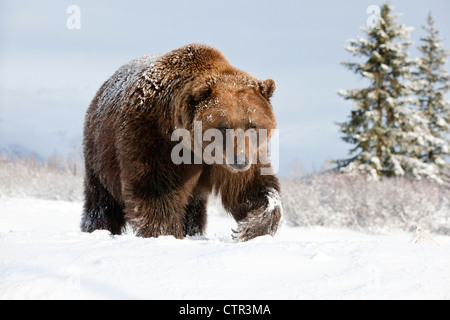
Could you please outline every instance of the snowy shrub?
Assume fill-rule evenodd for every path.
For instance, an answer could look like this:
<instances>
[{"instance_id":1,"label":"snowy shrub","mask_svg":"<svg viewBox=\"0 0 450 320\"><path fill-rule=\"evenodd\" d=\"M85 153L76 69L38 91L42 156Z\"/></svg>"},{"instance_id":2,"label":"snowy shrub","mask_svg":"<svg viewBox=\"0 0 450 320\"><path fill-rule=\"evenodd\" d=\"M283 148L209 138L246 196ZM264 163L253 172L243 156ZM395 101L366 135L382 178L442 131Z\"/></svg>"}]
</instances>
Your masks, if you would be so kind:
<instances>
[{"instance_id":1,"label":"snowy shrub","mask_svg":"<svg viewBox=\"0 0 450 320\"><path fill-rule=\"evenodd\" d=\"M0 197L32 197L45 199L58 200L78 201L82 200L82 194L83 176L79 169L77 172L75 163L71 163L67 158L54 156L43 163L34 158L19 158L9 159L5 156L0 156Z\"/></svg>"},{"instance_id":2,"label":"snowy shrub","mask_svg":"<svg viewBox=\"0 0 450 320\"><path fill-rule=\"evenodd\" d=\"M321 226L338 228L346 227L376 232L383 232L391 230L403 230L412 231L420 226L427 231L450 235L450 188L426 180L412 181L405 178L394 178L368 181L365 177L356 177L330 172L329 173L315 174L308 177L281 180L282 199L285 218L288 224L295 226ZM55 156L43 162L32 158L21 158L10 159L0 156L0 197L29 197L56 200L81 201L83 196L83 172L67 159L60 156ZM207 207L210 214L227 215L222 207L220 197L212 196Z\"/></svg>"},{"instance_id":3,"label":"snowy shrub","mask_svg":"<svg viewBox=\"0 0 450 320\"><path fill-rule=\"evenodd\" d=\"M445 234L450 234L450 188L428 181L411 181L405 178L387 178L379 181L373 180L369 181L363 177L353 177L336 173L323 173L300 179L283 179L282 184L282 193L285 218L288 224L304 226L347 227L377 232L393 230L412 230L419 226L429 231Z\"/></svg>"}]
</instances>

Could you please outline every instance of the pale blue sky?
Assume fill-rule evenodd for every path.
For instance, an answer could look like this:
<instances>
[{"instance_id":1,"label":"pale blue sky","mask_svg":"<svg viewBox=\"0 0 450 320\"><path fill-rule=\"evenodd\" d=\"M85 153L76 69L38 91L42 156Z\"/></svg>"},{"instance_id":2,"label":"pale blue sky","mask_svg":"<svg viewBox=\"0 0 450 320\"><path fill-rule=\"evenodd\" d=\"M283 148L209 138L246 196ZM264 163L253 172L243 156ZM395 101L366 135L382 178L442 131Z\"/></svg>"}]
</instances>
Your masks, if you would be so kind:
<instances>
[{"instance_id":1,"label":"pale blue sky","mask_svg":"<svg viewBox=\"0 0 450 320\"><path fill-rule=\"evenodd\" d=\"M132 59L146 54L166 52L191 42L199 42L213 45L224 53L233 65L258 77L275 79L277 87L273 100L280 131L280 172L284 173L292 159L297 158L308 170L319 169L327 158L345 157L351 146L341 141L336 122L343 122L349 114L351 105L337 96L336 90L365 85L357 77L337 63L352 58L343 48L347 39L361 35L360 26L365 26L368 15L365 11L370 4L381 5L381 1L268 1L264 0L250 1L157 1L21 1L1 0L0 5L0 147L16 144L49 156L55 149L65 153L81 135L84 113L97 89L122 64ZM396 13L404 13L400 20L404 25L416 27L411 36L415 47L423 33L420 27L425 23L427 13L431 10L437 27L445 38L444 45L450 49L450 2L442 0L416 1L392 0ZM81 8L81 30L66 29L67 8L72 3ZM412 47L411 53L414 57L417 51Z\"/></svg>"}]
</instances>

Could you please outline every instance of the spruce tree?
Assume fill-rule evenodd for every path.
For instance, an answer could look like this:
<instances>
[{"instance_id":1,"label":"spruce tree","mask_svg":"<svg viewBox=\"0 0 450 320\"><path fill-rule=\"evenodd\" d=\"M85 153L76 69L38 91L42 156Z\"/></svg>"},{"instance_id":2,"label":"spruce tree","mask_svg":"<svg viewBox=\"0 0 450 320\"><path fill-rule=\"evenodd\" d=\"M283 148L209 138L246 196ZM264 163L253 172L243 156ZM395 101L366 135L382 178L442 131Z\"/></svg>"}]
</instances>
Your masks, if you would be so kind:
<instances>
[{"instance_id":1,"label":"spruce tree","mask_svg":"<svg viewBox=\"0 0 450 320\"><path fill-rule=\"evenodd\" d=\"M422 145L432 137L428 129L428 123L420 111L409 107L414 101L411 97L412 90L411 85L412 68L413 62L409 57L408 49L411 44L409 38L411 29L397 23L397 16L392 13L393 7L387 2L381 9L378 25L373 29L361 28L367 34L367 38L360 37L348 40L349 45L344 48L356 57L364 58L364 62L342 62L341 64L369 81L369 86L361 89L339 90L338 94L347 100L354 100L349 122L340 123L340 130L343 134L343 140L354 145L350 152L351 158L336 161L337 167L341 172L353 174L360 173L369 175L377 179L383 176L402 176L406 175L418 178L425 176L432 178L436 176L436 169L415 156Z\"/></svg>"},{"instance_id":2,"label":"spruce tree","mask_svg":"<svg viewBox=\"0 0 450 320\"><path fill-rule=\"evenodd\" d=\"M444 180L450 181L450 164L445 160L450 154L450 144L449 140L450 126L450 103L446 100L445 95L450 88L450 76L444 68L447 61L446 58L450 55L449 51L443 48L442 39L439 35L439 31L434 28L434 20L429 12L427 19L427 25L421 27L425 32L425 36L421 38L421 44L418 48L422 55L416 59L416 70L413 74L415 79L414 86L414 90L416 94L416 104L419 110L424 114L428 121L428 128L433 137L427 141L418 156L425 162L438 168L440 178Z\"/></svg>"}]
</instances>

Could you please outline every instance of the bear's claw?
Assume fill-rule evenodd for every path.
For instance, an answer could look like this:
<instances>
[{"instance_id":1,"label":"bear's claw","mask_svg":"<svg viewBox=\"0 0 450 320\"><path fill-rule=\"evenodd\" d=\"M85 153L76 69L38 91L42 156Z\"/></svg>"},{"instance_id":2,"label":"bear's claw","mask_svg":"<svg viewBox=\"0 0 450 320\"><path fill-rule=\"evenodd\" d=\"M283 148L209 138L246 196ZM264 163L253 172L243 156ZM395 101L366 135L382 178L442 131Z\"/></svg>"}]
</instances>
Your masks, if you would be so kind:
<instances>
[{"instance_id":1,"label":"bear's claw","mask_svg":"<svg viewBox=\"0 0 450 320\"><path fill-rule=\"evenodd\" d=\"M237 230L232 229L233 234L232 235L233 240L240 242L247 241L256 237L266 235L270 235L274 236L278 229L279 228L282 216L280 207L276 207L272 210L254 210L250 212L246 218L238 222L238 226Z\"/></svg>"}]
</instances>

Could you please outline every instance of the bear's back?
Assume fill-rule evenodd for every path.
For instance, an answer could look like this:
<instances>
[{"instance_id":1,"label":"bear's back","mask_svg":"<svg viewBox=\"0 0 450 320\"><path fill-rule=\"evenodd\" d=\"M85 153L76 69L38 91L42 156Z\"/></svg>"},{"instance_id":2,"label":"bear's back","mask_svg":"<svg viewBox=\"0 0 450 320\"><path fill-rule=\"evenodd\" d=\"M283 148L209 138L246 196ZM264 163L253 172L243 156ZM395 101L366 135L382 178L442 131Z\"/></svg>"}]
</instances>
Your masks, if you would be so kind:
<instances>
[{"instance_id":1,"label":"bear's back","mask_svg":"<svg viewBox=\"0 0 450 320\"><path fill-rule=\"evenodd\" d=\"M163 55L145 55L145 56L135 59L123 65L104 83L97 93L96 97L95 110L91 110L98 115L112 111L123 111L124 105L125 107L124 101L129 100L129 96L139 88L144 76L155 64L155 62ZM116 108L120 108L120 110L116 110Z\"/></svg>"}]
</instances>

